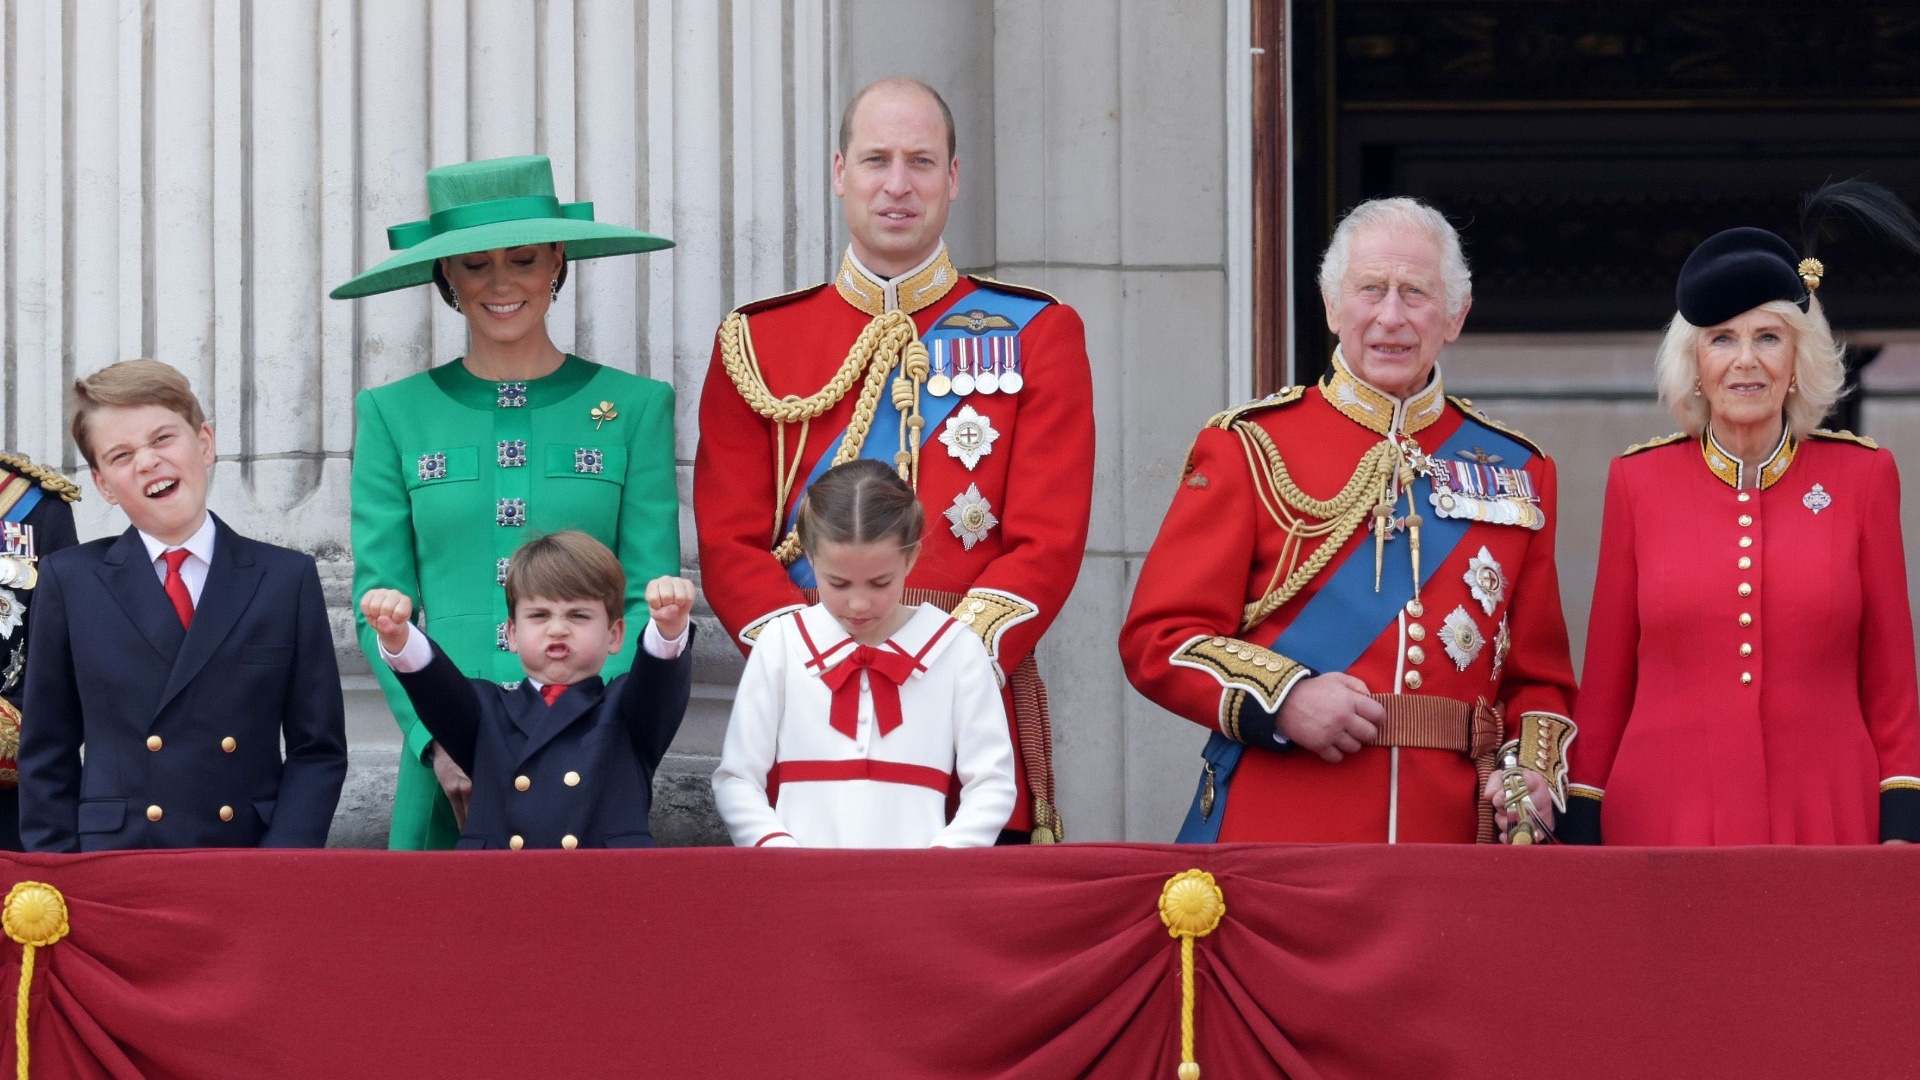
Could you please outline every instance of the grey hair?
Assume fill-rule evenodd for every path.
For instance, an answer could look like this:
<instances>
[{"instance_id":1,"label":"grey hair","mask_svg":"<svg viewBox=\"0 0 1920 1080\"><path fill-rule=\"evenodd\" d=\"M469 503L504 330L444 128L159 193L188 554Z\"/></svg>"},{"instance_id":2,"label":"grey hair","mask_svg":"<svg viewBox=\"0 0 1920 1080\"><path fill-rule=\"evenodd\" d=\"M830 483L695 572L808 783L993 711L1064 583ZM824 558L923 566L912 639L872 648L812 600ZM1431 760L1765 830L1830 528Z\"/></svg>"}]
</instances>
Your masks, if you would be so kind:
<instances>
[{"instance_id":1,"label":"grey hair","mask_svg":"<svg viewBox=\"0 0 1920 1080\"><path fill-rule=\"evenodd\" d=\"M1804 312L1792 301L1778 300L1762 304L1757 310L1779 315L1794 333L1795 352L1792 376L1797 386L1787 397L1784 408L1786 426L1795 439L1804 439L1830 411L1844 389L1845 371L1842 346L1838 345L1818 300L1814 298ZM1699 376L1698 350L1709 328L1695 327L1677 313L1669 324L1657 354L1655 367L1658 396L1689 436L1699 436L1711 417L1707 398L1692 393Z\"/></svg>"},{"instance_id":2,"label":"grey hair","mask_svg":"<svg viewBox=\"0 0 1920 1080\"><path fill-rule=\"evenodd\" d=\"M1324 300L1337 311L1339 304L1339 289L1349 267L1353 238L1362 231L1381 226L1420 231L1430 236L1441 249L1441 283L1449 318L1458 316L1471 298L1471 273L1463 253L1458 232L1437 209L1414 198L1402 196L1369 200L1353 208L1336 227L1322 260L1319 273L1319 285Z\"/></svg>"}]
</instances>

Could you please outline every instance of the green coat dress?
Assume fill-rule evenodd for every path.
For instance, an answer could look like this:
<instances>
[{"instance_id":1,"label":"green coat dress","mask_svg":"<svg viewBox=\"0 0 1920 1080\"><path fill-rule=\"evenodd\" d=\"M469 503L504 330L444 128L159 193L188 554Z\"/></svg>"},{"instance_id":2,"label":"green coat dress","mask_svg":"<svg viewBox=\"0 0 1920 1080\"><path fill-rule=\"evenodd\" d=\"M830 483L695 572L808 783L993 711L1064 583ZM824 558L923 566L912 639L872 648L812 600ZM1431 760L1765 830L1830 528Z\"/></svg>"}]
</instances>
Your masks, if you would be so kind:
<instances>
[{"instance_id":1,"label":"green coat dress","mask_svg":"<svg viewBox=\"0 0 1920 1080\"><path fill-rule=\"evenodd\" d=\"M673 389L662 382L610 369L570 355L552 375L524 383L497 383L473 377L459 360L359 394L352 490L355 613L360 641L405 738L388 844L396 850L451 849L460 834L426 756L431 739L378 650L377 637L358 611L358 598L372 588L395 588L416 600L430 635L468 676L503 682L525 678L518 657L506 649L504 578L508 557L529 538L564 529L580 529L610 546L627 574L626 616L629 628L622 652L608 660L605 678L627 671L647 616L643 590L650 579L679 572L678 502L675 475Z\"/></svg>"}]
</instances>

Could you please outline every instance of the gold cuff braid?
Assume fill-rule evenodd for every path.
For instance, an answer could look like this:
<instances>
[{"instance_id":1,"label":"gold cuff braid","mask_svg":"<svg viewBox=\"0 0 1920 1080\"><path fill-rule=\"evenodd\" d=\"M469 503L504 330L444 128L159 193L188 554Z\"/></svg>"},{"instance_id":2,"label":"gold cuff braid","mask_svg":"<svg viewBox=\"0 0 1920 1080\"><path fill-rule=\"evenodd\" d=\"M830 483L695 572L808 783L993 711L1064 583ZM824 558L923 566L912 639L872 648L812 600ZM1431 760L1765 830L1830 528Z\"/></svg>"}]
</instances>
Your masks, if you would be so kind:
<instances>
[{"instance_id":1,"label":"gold cuff braid","mask_svg":"<svg viewBox=\"0 0 1920 1080\"><path fill-rule=\"evenodd\" d=\"M1009 594L985 590L972 590L951 611L955 620L975 633L987 648L990 655L998 662L997 642L1000 636L1008 627L1038 614L1038 607Z\"/></svg>"},{"instance_id":2,"label":"gold cuff braid","mask_svg":"<svg viewBox=\"0 0 1920 1080\"><path fill-rule=\"evenodd\" d=\"M1266 711L1276 711L1285 690L1293 681L1306 672L1304 666L1268 649L1242 640L1220 636L1197 636L1181 646L1169 659L1173 664L1207 671L1229 689L1240 688L1252 694Z\"/></svg>"},{"instance_id":3,"label":"gold cuff braid","mask_svg":"<svg viewBox=\"0 0 1920 1080\"><path fill-rule=\"evenodd\" d=\"M1551 713L1528 712L1521 715L1518 739L1518 759L1521 765L1538 772L1547 779L1557 806L1564 810L1566 794L1567 750L1577 733L1577 728L1571 720Z\"/></svg>"}]
</instances>

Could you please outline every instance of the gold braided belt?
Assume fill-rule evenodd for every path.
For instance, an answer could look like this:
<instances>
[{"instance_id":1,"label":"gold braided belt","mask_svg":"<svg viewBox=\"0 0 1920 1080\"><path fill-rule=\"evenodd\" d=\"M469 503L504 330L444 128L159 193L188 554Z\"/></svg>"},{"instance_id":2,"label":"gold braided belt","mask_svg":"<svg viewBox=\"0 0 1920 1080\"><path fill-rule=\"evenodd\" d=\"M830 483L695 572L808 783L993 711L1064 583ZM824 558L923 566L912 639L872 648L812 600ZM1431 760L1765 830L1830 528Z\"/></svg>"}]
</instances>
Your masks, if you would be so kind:
<instances>
[{"instance_id":1,"label":"gold braided belt","mask_svg":"<svg viewBox=\"0 0 1920 1080\"><path fill-rule=\"evenodd\" d=\"M775 497L771 537L772 551L783 565L791 566L801 554L796 530L785 529L786 510L798 477L812 421L836 406L858 381L862 386L833 467L860 457L889 375L898 370L890 398L900 415L898 451L893 455L898 475L916 489L923 420L920 409L920 393L930 372L928 356L911 316L894 309L873 318L856 339L835 375L822 389L805 398L792 395L776 399L766 384L755 353L746 315L738 311L729 314L719 330L719 346L724 369L742 397L756 413L776 424ZM802 425L790 462L787 457L786 424Z\"/></svg>"}]
</instances>

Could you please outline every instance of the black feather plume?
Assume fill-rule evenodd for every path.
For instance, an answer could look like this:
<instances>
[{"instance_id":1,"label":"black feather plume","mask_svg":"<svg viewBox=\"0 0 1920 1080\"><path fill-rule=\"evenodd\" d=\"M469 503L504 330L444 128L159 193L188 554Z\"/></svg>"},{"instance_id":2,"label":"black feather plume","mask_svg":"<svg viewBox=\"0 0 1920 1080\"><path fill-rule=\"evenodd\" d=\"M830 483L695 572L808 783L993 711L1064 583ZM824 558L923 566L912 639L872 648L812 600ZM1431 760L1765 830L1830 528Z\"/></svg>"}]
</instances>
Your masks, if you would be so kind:
<instances>
[{"instance_id":1,"label":"black feather plume","mask_svg":"<svg viewBox=\"0 0 1920 1080\"><path fill-rule=\"evenodd\" d=\"M1803 199L1801 209L1802 253L1809 258L1815 257L1823 229L1830 214L1838 208L1848 211L1871 228L1892 238L1910 250L1920 253L1920 219L1899 197L1878 184L1855 178L1828 182Z\"/></svg>"}]
</instances>

